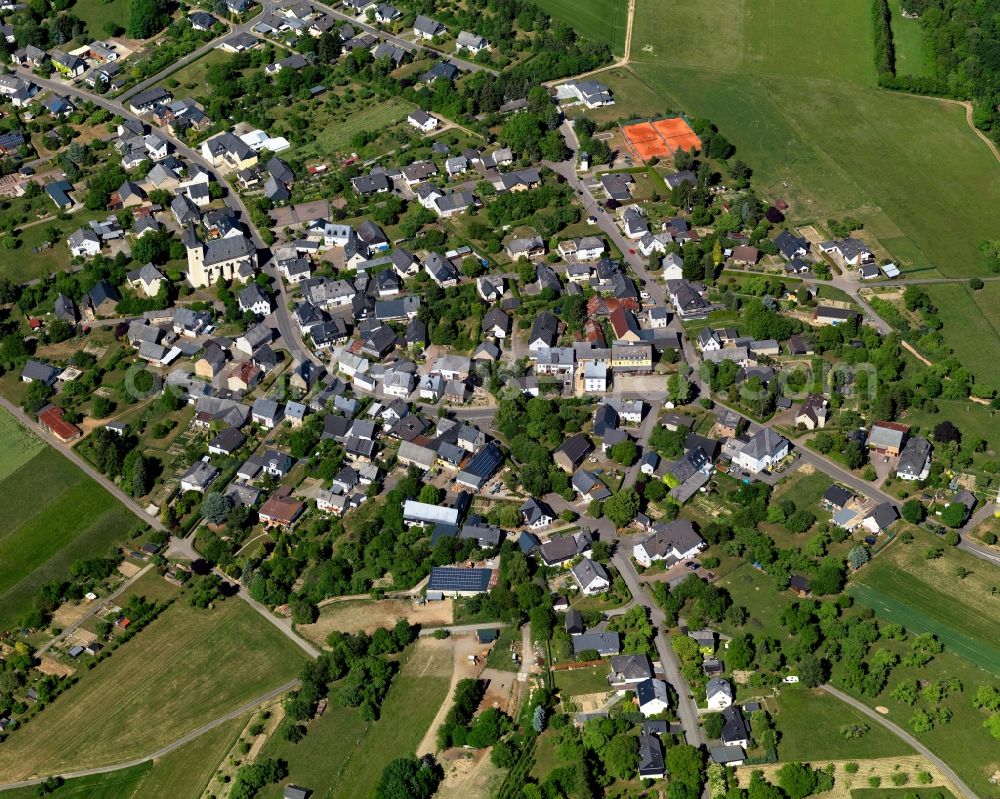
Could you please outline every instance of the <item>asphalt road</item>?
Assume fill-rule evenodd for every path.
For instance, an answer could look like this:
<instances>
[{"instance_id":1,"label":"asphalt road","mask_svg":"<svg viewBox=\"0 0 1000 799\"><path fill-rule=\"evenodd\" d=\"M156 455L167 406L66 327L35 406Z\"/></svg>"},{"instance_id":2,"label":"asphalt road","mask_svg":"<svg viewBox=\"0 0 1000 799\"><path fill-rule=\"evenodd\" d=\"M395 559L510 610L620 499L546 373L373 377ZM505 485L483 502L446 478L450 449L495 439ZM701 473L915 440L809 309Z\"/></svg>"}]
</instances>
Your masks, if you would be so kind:
<instances>
[{"instance_id":1,"label":"asphalt road","mask_svg":"<svg viewBox=\"0 0 1000 799\"><path fill-rule=\"evenodd\" d=\"M696 706L689 686L681 671L679 660L662 631L665 625L665 615L644 589L625 549L620 547L611 560L625 581L635 601L648 609L651 620L657 631L655 642L657 652L667 680L675 689L678 695L678 715L683 726L687 743L698 747L707 743L700 724Z\"/></svg>"},{"instance_id":2,"label":"asphalt road","mask_svg":"<svg viewBox=\"0 0 1000 799\"><path fill-rule=\"evenodd\" d=\"M822 686L823 690L844 702L887 729L910 746L934 765L950 780L955 788L968 799L977 799L976 795L947 764L926 747L919 740L895 723L889 720L866 705L829 684Z\"/></svg>"}]
</instances>

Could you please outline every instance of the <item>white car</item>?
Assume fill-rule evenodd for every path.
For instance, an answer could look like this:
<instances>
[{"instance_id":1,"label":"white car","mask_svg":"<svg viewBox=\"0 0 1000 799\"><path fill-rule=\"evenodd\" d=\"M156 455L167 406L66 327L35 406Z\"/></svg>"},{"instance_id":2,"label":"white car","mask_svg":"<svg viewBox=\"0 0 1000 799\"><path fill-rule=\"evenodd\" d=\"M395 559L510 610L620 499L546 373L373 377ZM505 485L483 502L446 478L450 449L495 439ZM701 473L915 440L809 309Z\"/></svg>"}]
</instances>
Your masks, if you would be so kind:
<instances>
[{"instance_id":1,"label":"white car","mask_svg":"<svg viewBox=\"0 0 1000 799\"><path fill-rule=\"evenodd\" d=\"M790 675L783 678L783 683L790 684L795 684L799 682L799 676Z\"/></svg>"}]
</instances>

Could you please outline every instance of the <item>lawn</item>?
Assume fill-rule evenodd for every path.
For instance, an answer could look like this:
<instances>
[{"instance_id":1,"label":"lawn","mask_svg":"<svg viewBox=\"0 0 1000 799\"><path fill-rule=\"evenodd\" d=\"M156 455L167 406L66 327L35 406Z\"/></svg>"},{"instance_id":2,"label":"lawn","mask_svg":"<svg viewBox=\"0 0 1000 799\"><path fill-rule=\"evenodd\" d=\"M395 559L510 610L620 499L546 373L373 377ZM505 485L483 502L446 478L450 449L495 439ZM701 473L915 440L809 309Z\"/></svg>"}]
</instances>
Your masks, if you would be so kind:
<instances>
[{"instance_id":1,"label":"lawn","mask_svg":"<svg viewBox=\"0 0 1000 799\"><path fill-rule=\"evenodd\" d=\"M637 0L631 70L661 98L647 109L652 114L670 107L713 120L737 147L739 156L753 167L756 186L768 197L788 200L792 221L810 221L854 214L905 269L960 275L982 274L986 268L976 245L982 240L1000 238L1000 188L995 157L967 126L963 107L935 100L879 90L875 85L869 0L828 0L790 4L769 0L694 0L671 7L669 24L664 24L662 7L651 0ZM948 181L934 181L934 191L926 190L929 176L948 175ZM565 18L576 24L576 13L567 9ZM972 208L964 199L971 195L978 199ZM942 222L950 235L938 235Z\"/></svg>"},{"instance_id":2,"label":"lawn","mask_svg":"<svg viewBox=\"0 0 1000 799\"><path fill-rule=\"evenodd\" d=\"M831 478L823 472L811 469L804 466L798 469L778 487L773 496L775 500L789 499L800 509L810 509L818 502L832 483Z\"/></svg>"},{"instance_id":3,"label":"lawn","mask_svg":"<svg viewBox=\"0 0 1000 799\"><path fill-rule=\"evenodd\" d=\"M719 584L727 589L732 595L736 604L746 607L749 613L749 619L743 631L752 633L756 636L761 635L784 638L786 633L779 623L777 610L795 599L794 595L789 592L782 593L777 590L775 579L754 568L751 564L744 562L728 574L720 578ZM741 630L725 629L733 635Z\"/></svg>"},{"instance_id":4,"label":"lawn","mask_svg":"<svg viewBox=\"0 0 1000 799\"><path fill-rule=\"evenodd\" d=\"M886 729L868 719L845 703L821 690L783 687L778 699L779 711L774 716L775 725L780 735L778 751L780 761L814 761L859 758L876 758L913 754L911 748ZM847 739L840 732L841 726L850 724L867 724L870 730L862 739Z\"/></svg>"},{"instance_id":5,"label":"lawn","mask_svg":"<svg viewBox=\"0 0 1000 799\"><path fill-rule=\"evenodd\" d=\"M537 5L554 18L570 22L574 28L581 36L593 40L607 43L617 55L623 54L627 20L627 0L537 0Z\"/></svg>"},{"instance_id":6,"label":"lawn","mask_svg":"<svg viewBox=\"0 0 1000 799\"><path fill-rule=\"evenodd\" d=\"M602 665L588 668L554 672L556 686L564 700L576 695L606 692L610 690L608 681L609 667L606 663Z\"/></svg>"},{"instance_id":7,"label":"lawn","mask_svg":"<svg viewBox=\"0 0 1000 799\"><path fill-rule=\"evenodd\" d=\"M834 300L849 303L853 308L857 305L848 294L840 289L826 284L821 284L816 287L817 298L825 300Z\"/></svg>"},{"instance_id":8,"label":"lawn","mask_svg":"<svg viewBox=\"0 0 1000 799\"><path fill-rule=\"evenodd\" d=\"M104 27L109 21L124 29L127 21L128 0L77 0L72 6L72 14L87 24L90 35L95 38L105 38L108 34Z\"/></svg>"},{"instance_id":9,"label":"lawn","mask_svg":"<svg viewBox=\"0 0 1000 799\"><path fill-rule=\"evenodd\" d=\"M195 92L199 94L204 94L207 88L206 75L209 68L215 65L229 62L234 56L226 51L218 49L212 49L211 51L160 81L157 85L169 88L181 87L188 92Z\"/></svg>"},{"instance_id":10,"label":"lawn","mask_svg":"<svg viewBox=\"0 0 1000 799\"><path fill-rule=\"evenodd\" d=\"M849 591L856 601L873 608L880 616L902 625L912 632L932 632L953 652L987 671L1000 675L1000 598L990 592L997 581L995 568L958 549L947 549L943 557L928 561L923 555L929 547L939 541L935 535L918 531L912 544L893 543L852 578ZM959 567L972 572L962 580L957 575Z\"/></svg>"},{"instance_id":11,"label":"lawn","mask_svg":"<svg viewBox=\"0 0 1000 799\"><path fill-rule=\"evenodd\" d=\"M73 464L53 449L45 448L0 482L0 496L18 499L17 503L0 518L0 629L9 629L31 606L32 598L43 583L53 579L65 579L73 562L81 558L103 556L113 544L127 539L127 532L138 523L136 517Z\"/></svg>"},{"instance_id":12,"label":"lawn","mask_svg":"<svg viewBox=\"0 0 1000 799\"><path fill-rule=\"evenodd\" d=\"M212 610L193 609L182 597L168 608L157 620L92 670L79 673L80 681L46 708L25 727L9 737L0 750L0 780L11 781L120 762L150 753L255 697L288 681L296 674L303 657L296 646L240 599L229 599Z\"/></svg>"},{"instance_id":13,"label":"lawn","mask_svg":"<svg viewBox=\"0 0 1000 799\"><path fill-rule=\"evenodd\" d=\"M45 447L44 443L30 432L5 410L0 410L0 441L2 445L0 449L0 479L5 478L27 463Z\"/></svg>"},{"instance_id":14,"label":"lawn","mask_svg":"<svg viewBox=\"0 0 1000 799\"><path fill-rule=\"evenodd\" d=\"M372 723L363 722L356 709L340 707L333 697L328 709L320 719L310 722L307 736L294 745L275 736L267 744L261 756L287 759L289 766L289 777L283 782L312 787L315 799L352 799L371 795L385 765L392 759L414 753L447 694L451 674L453 654L450 644L429 640L421 640L405 654L401 670L394 680L381 709L381 719ZM282 785L272 785L260 792L261 799L278 799L282 794Z\"/></svg>"},{"instance_id":15,"label":"lawn","mask_svg":"<svg viewBox=\"0 0 1000 799\"><path fill-rule=\"evenodd\" d=\"M73 214L69 220L53 219L19 229L17 237L19 244L13 254L0 259L0 277L6 277L16 283L21 283L70 268L72 257L64 241L67 236L75 230L93 220L104 220L110 214L105 210L95 211L81 210ZM51 247L34 252L35 248L42 248L49 239L48 228L53 225L61 232L61 238Z\"/></svg>"},{"instance_id":16,"label":"lawn","mask_svg":"<svg viewBox=\"0 0 1000 799\"><path fill-rule=\"evenodd\" d=\"M952 421L961 432L964 438L969 440L982 439L987 441L988 447L986 453L974 453L974 464L980 466L986 461L996 459L1000 451L1000 430L994 417L994 411L988 406L964 400L945 400L937 397L934 401L938 412L933 413L917 408L910 408L903 415L900 421L906 424L919 427L922 435L929 436L936 425L945 420ZM976 363L987 361L992 365L992 359L977 357Z\"/></svg>"},{"instance_id":17,"label":"lawn","mask_svg":"<svg viewBox=\"0 0 1000 799\"><path fill-rule=\"evenodd\" d=\"M929 72L924 52L923 37L919 21L914 19L908 19L901 17L901 0L889 0L892 17L892 28L895 53L896 72L900 75L915 75L924 76Z\"/></svg>"},{"instance_id":18,"label":"lawn","mask_svg":"<svg viewBox=\"0 0 1000 799\"><path fill-rule=\"evenodd\" d=\"M500 629L500 635L493 645L486 660L487 667L504 671L515 672L519 671L519 665L511 658L511 646L515 643L519 643L521 639L521 631L516 625Z\"/></svg>"}]
</instances>

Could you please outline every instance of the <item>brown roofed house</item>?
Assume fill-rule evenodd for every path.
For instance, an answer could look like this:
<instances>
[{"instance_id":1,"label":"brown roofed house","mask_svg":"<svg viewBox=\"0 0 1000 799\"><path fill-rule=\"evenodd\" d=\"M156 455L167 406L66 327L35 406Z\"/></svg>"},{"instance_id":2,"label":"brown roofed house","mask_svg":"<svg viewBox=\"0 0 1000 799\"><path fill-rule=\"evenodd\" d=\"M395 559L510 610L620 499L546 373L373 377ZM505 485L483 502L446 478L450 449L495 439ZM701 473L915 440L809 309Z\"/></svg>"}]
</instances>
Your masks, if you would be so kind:
<instances>
[{"instance_id":1,"label":"brown roofed house","mask_svg":"<svg viewBox=\"0 0 1000 799\"><path fill-rule=\"evenodd\" d=\"M66 443L81 438L82 431L75 425L63 419L63 409L50 404L41 410L38 414L39 423L61 442Z\"/></svg>"},{"instance_id":2,"label":"brown roofed house","mask_svg":"<svg viewBox=\"0 0 1000 799\"><path fill-rule=\"evenodd\" d=\"M260 519L268 527L286 527L290 525L302 514L306 507L305 503L291 497L291 487L283 486L274 492L261 507L258 514Z\"/></svg>"}]
</instances>

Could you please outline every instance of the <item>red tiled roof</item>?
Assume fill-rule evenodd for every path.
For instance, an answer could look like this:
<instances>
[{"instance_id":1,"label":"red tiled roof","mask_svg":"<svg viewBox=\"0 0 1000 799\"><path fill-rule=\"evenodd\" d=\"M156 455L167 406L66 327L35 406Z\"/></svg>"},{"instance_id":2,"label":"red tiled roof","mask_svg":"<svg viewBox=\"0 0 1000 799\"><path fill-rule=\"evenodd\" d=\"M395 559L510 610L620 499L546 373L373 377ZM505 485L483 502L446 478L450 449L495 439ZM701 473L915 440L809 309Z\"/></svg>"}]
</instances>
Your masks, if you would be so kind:
<instances>
[{"instance_id":1,"label":"red tiled roof","mask_svg":"<svg viewBox=\"0 0 1000 799\"><path fill-rule=\"evenodd\" d=\"M63 417L63 409L53 405L50 405L38 414L39 422L58 438L63 441L68 441L80 436L82 432L77 426L64 420Z\"/></svg>"}]
</instances>

